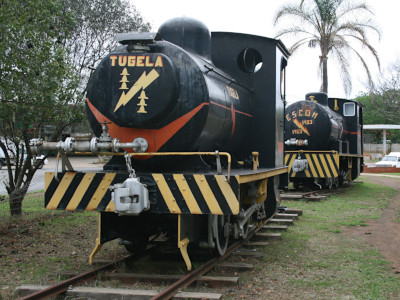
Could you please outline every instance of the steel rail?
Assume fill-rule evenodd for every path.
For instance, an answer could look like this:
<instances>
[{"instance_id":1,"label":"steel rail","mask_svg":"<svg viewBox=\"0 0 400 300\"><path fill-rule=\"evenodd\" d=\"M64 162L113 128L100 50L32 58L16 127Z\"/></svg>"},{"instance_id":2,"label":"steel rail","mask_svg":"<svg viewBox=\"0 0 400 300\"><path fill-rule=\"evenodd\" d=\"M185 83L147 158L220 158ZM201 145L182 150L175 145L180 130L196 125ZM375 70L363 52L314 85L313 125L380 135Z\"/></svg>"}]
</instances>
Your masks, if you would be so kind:
<instances>
[{"instance_id":1,"label":"steel rail","mask_svg":"<svg viewBox=\"0 0 400 300\"><path fill-rule=\"evenodd\" d=\"M123 258L114 262L110 263L100 267L78 275L54 285L48 287L26 296L17 299L21 300L46 299L50 297L53 297L67 291L70 286L80 282L89 280L95 277L102 271L112 268L130 258L134 256L130 255Z\"/></svg>"},{"instance_id":2,"label":"steel rail","mask_svg":"<svg viewBox=\"0 0 400 300\"><path fill-rule=\"evenodd\" d=\"M200 267L192 271L152 298L152 300L161 299L170 299L181 289L189 285L201 276L211 270L218 263L224 260L228 257L237 249L247 241L251 239L255 233L261 229L262 225L264 225L278 213L278 211L268 219L259 223L259 225L252 229L250 231L245 239L237 241L227 248L225 255L213 258ZM45 299L56 296L67 291L69 287L83 281L87 281L97 276L101 272L113 268L117 265L133 257L137 257L139 256L130 255L116 261L78 275L66 280L26 296L18 298L18 300L22 300Z\"/></svg>"},{"instance_id":3,"label":"steel rail","mask_svg":"<svg viewBox=\"0 0 400 300\"><path fill-rule=\"evenodd\" d=\"M251 239L255 233L261 229L262 225L264 225L278 213L277 210L271 217L264 221L262 221L260 225L255 227L250 231L245 239L237 241L231 245L223 256L215 257L208 261L203 265L196 269L190 272L179 280L174 283L170 286L162 291L158 294L151 298L151 300L158 300L171 299L179 290L184 288L192 283L201 276L205 274L213 268L216 264L230 256L233 252L247 241Z\"/></svg>"}]
</instances>

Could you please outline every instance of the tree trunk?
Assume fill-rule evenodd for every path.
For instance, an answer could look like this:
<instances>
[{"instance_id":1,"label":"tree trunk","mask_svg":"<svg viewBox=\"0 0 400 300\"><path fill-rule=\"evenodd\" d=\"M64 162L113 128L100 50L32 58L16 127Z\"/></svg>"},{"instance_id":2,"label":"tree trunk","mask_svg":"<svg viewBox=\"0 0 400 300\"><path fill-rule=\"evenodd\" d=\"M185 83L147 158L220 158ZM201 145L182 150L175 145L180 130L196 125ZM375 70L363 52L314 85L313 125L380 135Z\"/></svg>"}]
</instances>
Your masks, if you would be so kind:
<instances>
[{"instance_id":1,"label":"tree trunk","mask_svg":"<svg viewBox=\"0 0 400 300\"><path fill-rule=\"evenodd\" d=\"M9 194L9 199L11 216L17 216L22 214L22 203L24 198L27 191L27 189L25 188L15 189L12 193Z\"/></svg>"},{"instance_id":2,"label":"tree trunk","mask_svg":"<svg viewBox=\"0 0 400 300\"><path fill-rule=\"evenodd\" d=\"M322 83L321 92L329 93L328 92L328 77L327 62L328 58L327 56L323 56L321 57L322 69Z\"/></svg>"}]
</instances>

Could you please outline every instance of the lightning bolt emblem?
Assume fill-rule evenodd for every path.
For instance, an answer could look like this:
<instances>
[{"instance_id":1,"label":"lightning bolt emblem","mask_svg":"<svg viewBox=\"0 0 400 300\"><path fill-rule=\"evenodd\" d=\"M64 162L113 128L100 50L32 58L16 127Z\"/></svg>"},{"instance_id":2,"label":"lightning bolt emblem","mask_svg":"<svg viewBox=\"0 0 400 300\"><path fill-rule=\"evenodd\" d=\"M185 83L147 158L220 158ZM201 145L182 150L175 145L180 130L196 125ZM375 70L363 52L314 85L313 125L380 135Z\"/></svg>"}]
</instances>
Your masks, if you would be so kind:
<instances>
[{"instance_id":1,"label":"lightning bolt emblem","mask_svg":"<svg viewBox=\"0 0 400 300\"><path fill-rule=\"evenodd\" d=\"M297 118L293 120L293 122L298 128L303 130L303 132L305 132L309 137L310 135L310 134L307 128L305 127L304 126L304 125L300 123L301 122L297 120Z\"/></svg>"},{"instance_id":2,"label":"lightning bolt emblem","mask_svg":"<svg viewBox=\"0 0 400 300\"><path fill-rule=\"evenodd\" d=\"M129 90L127 93L123 92L122 93L116 106L114 110L115 113L122 105L125 106L142 88L143 90L159 77L159 76L158 72L154 69L149 72L147 75L145 70L142 75L140 77Z\"/></svg>"}]
</instances>

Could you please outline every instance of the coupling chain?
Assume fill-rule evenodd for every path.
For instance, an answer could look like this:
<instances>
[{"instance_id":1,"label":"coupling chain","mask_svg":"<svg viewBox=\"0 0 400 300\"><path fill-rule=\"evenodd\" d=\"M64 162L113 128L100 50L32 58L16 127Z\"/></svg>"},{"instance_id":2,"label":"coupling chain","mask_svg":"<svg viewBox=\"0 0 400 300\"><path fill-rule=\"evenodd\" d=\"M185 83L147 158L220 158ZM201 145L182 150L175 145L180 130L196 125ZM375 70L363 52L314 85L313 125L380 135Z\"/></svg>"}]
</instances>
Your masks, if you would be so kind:
<instances>
[{"instance_id":1,"label":"coupling chain","mask_svg":"<svg viewBox=\"0 0 400 300\"><path fill-rule=\"evenodd\" d=\"M130 178L135 178L136 176L135 171L132 167L131 160L131 156L126 152L124 152L124 155L126 163L127 168L129 175Z\"/></svg>"}]
</instances>

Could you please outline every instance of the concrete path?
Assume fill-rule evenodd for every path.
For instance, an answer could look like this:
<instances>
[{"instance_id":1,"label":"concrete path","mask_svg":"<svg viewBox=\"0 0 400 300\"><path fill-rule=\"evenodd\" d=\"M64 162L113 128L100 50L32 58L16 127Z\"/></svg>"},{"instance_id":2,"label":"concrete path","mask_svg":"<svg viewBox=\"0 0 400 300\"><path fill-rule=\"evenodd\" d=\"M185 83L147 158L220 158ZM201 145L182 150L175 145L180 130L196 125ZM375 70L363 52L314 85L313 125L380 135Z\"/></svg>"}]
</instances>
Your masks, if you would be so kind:
<instances>
[{"instance_id":1,"label":"concrete path","mask_svg":"<svg viewBox=\"0 0 400 300\"><path fill-rule=\"evenodd\" d=\"M37 170L29 187L28 192L39 191L44 190L44 176L45 172L55 172L56 162L56 158L51 156L48 160L48 164L44 165L42 169ZM97 156L78 156L76 157L69 157L71 163L75 170L81 171L89 169L93 171L95 169L102 170L103 163L99 163L99 160ZM8 174L7 170L4 165L0 172L0 195L6 195L7 193L4 182L8 182ZM59 172L61 169L61 161L59 164Z\"/></svg>"}]
</instances>

